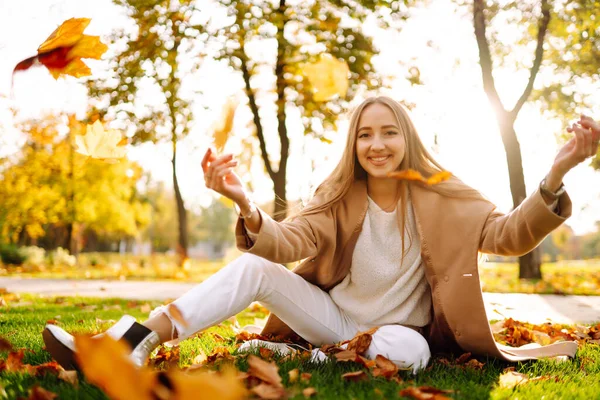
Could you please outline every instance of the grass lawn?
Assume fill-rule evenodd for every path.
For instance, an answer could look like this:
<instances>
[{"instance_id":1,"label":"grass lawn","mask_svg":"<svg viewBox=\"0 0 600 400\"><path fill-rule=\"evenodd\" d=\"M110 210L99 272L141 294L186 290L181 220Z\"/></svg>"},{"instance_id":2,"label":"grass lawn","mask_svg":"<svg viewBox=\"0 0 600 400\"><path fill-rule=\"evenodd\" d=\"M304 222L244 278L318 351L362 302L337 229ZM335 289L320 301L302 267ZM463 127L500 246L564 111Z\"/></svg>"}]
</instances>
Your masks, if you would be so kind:
<instances>
[{"instance_id":1,"label":"grass lawn","mask_svg":"<svg viewBox=\"0 0 600 400\"><path fill-rule=\"evenodd\" d=\"M342 379L342 374L362 369L358 364L331 361L324 364L316 364L304 359L295 359L278 362L280 374L290 399L303 399L302 389L313 386L318 393L312 398L325 399L391 399L402 398L399 394L401 389L413 386L430 386L454 391L446 396L458 399L506 399L510 398L529 399L600 399L600 346L593 344L581 346L575 359L559 362L549 360L511 364L481 357L477 358L484 365L481 369L463 364L458 364L452 359L434 358L427 370L416 376L404 371L400 371L401 382L389 381L381 377L375 378L369 372L367 381L349 382ZM49 354L43 350L41 332L47 320L54 320L60 326L71 332L92 333L100 332L110 326L109 320L116 320L125 313L132 315L141 321L148 315L148 309L158 306L158 302L134 302L116 299L103 300L86 298L43 298L27 295L23 295L8 301L8 306L0 306L0 336L10 341L15 349L27 349L23 363L35 365L51 361ZM60 399L106 399L105 395L97 388L81 379L78 388L51 375L35 377L26 373L0 372L0 387L4 387L8 399L27 398L29 390L35 383L57 394ZM218 347L225 347L232 351L236 349L235 336L229 322L225 322L181 343L178 367L184 367L192 364L195 357L202 353L209 355ZM504 369L513 365L515 370L533 377L544 377L540 381L529 382L511 389L499 387L498 380ZM259 307L246 310L236 317L242 326L264 316L264 310ZM312 374L309 380L302 380L290 385L288 372L296 368L300 371ZM241 356L238 360L238 368L244 370L248 367L245 359ZM0 352L0 359L7 359L7 352Z\"/></svg>"}]
</instances>

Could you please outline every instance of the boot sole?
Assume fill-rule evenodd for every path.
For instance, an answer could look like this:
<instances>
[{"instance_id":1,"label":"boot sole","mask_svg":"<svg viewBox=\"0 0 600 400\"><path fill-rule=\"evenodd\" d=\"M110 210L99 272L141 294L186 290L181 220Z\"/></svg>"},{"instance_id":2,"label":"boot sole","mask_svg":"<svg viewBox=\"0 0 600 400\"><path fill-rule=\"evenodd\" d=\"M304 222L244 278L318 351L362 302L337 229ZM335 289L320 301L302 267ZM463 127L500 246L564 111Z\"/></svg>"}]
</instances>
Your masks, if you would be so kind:
<instances>
[{"instance_id":1,"label":"boot sole","mask_svg":"<svg viewBox=\"0 0 600 400\"><path fill-rule=\"evenodd\" d=\"M66 370L72 370L81 371L75 359L75 353L69 348L60 342L48 329L44 329L42 334L46 349L55 360Z\"/></svg>"}]
</instances>

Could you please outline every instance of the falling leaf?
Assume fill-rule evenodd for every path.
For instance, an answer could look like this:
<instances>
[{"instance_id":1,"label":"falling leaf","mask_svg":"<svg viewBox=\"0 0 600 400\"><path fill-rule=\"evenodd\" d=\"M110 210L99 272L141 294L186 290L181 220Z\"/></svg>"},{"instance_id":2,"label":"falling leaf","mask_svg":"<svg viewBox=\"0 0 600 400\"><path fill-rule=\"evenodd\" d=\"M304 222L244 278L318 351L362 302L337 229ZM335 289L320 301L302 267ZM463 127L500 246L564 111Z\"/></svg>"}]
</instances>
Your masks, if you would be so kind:
<instances>
[{"instance_id":1,"label":"falling leaf","mask_svg":"<svg viewBox=\"0 0 600 400\"><path fill-rule=\"evenodd\" d=\"M435 174L428 178L424 178L421 173L415 170L411 169L406 170L389 172L386 176L400 180L420 181L428 185L433 185L448 180L453 175L447 171L443 171Z\"/></svg>"},{"instance_id":2,"label":"falling leaf","mask_svg":"<svg viewBox=\"0 0 600 400\"><path fill-rule=\"evenodd\" d=\"M303 389L302 393L305 398L311 397L317 393L316 389L312 387L307 388Z\"/></svg>"},{"instance_id":3,"label":"falling leaf","mask_svg":"<svg viewBox=\"0 0 600 400\"><path fill-rule=\"evenodd\" d=\"M75 336L75 343L77 350L76 357L80 366L88 381L98 386L107 393L110 398L117 400L151 400L151 387L154 379L151 370L138 368L129 360L128 355L130 350L124 342L116 341L107 335L95 338L84 336Z\"/></svg>"},{"instance_id":4,"label":"falling leaf","mask_svg":"<svg viewBox=\"0 0 600 400\"><path fill-rule=\"evenodd\" d=\"M58 395L43 388L36 384L30 389L29 394L29 396L27 400L52 400L58 397Z\"/></svg>"},{"instance_id":5,"label":"falling leaf","mask_svg":"<svg viewBox=\"0 0 600 400\"><path fill-rule=\"evenodd\" d=\"M415 399L422 400L449 400L451 399L443 394L451 393L454 391L447 390L443 390L432 387L426 386L422 386L420 387L409 387L400 391L400 396L410 397Z\"/></svg>"},{"instance_id":6,"label":"falling leaf","mask_svg":"<svg viewBox=\"0 0 600 400\"><path fill-rule=\"evenodd\" d=\"M349 72L349 68L346 62L338 60L329 54L322 54L319 60L314 63L305 65L303 70L305 75L313 88L313 96L314 100L320 102L327 101L337 96L344 98L347 92L349 84L348 78Z\"/></svg>"},{"instance_id":7,"label":"falling leaf","mask_svg":"<svg viewBox=\"0 0 600 400\"><path fill-rule=\"evenodd\" d=\"M232 98L229 98L224 105L222 114L221 119L217 122L213 128L213 137L215 146L218 152L222 152L226 144L233 127L234 118L236 110L238 105L237 101Z\"/></svg>"},{"instance_id":8,"label":"falling leaf","mask_svg":"<svg viewBox=\"0 0 600 400\"><path fill-rule=\"evenodd\" d=\"M343 380L356 382L361 381L367 380L369 378L368 377L365 371L361 370L362 371L351 372L343 374L342 377Z\"/></svg>"},{"instance_id":9,"label":"falling leaf","mask_svg":"<svg viewBox=\"0 0 600 400\"><path fill-rule=\"evenodd\" d=\"M125 157L126 153L126 147L118 145L122 142L121 132L113 130L105 130L101 122L98 120L92 124L87 126L85 135L75 135L76 152L83 155L98 159L109 160L119 159Z\"/></svg>"},{"instance_id":10,"label":"falling leaf","mask_svg":"<svg viewBox=\"0 0 600 400\"><path fill-rule=\"evenodd\" d=\"M250 355L248 358L249 370L248 369L249 374L260 379L265 382L273 386L282 387L282 379L278 373L279 367L273 362L267 362L254 355Z\"/></svg>"},{"instance_id":11,"label":"falling leaf","mask_svg":"<svg viewBox=\"0 0 600 400\"><path fill-rule=\"evenodd\" d=\"M11 344L7 339L0 337L0 351L13 351L13 348Z\"/></svg>"},{"instance_id":12,"label":"falling leaf","mask_svg":"<svg viewBox=\"0 0 600 400\"><path fill-rule=\"evenodd\" d=\"M91 71L87 65L82 61L82 58L100 59L102 55L106 52L108 48L105 44L101 42L99 36L94 36L84 35L83 32L89 24L91 20L88 18L72 18L62 23L39 47L37 55L29 58L18 63L13 72L22 71L27 70L39 62L46 67L55 79L63 75L70 75L77 78L91 75Z\"/></svg>"},{"instance_id":13,"label":"falling leaf","mask_svg":"<svg viewBox=\"0 0 600 400\"><path fill-rule=\"evenodd\" d=\"M167 373L170 383L174 389L175 396L171 398L172 400L205 399L234 400L240 400L247 397L247 393L240 380L238 379L235 371L231 369L225 368L223 373L199 373L190 375L178 370L170 371Z\"/></svg>"}]
</instances>

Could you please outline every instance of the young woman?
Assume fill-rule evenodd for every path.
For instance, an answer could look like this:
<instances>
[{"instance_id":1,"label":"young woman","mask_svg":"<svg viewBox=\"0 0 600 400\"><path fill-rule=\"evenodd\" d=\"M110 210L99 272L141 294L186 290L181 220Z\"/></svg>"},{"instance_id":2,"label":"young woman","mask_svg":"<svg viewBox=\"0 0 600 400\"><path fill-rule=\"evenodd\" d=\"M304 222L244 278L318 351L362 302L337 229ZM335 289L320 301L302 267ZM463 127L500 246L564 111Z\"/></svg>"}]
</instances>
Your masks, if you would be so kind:
<instances>
[{"instance_id":1,"label":"young woman","mask_svg":"<svg viewBox=\"0 0 600 400\"><path fill-rule=\"evenodd\" d=\"M406 111L398 102L386 97L373 97L363 102L352 115L347 144L338 166L318 188L312 201L299 213L281 222L276 222L252 203L234 169L237 163L231 155L216 155L209 149L201 162L206 185L239 205L240 215L236 227L237 247L246 253L173 302L181 314L174 317L170 307L160 307L143 326L127 315L106 333L130 343L133 349L131 357L141 365L158 343L185 337L214 325L242 311L253 301L258 301L272 312L262 333L285 337L295 334L316 346L347 340L372 327L378 327L366 356L373 358L380 353L403 368L411 367L416 371L426 366L432 351L458 351L497 357L512 361L562 355L573 356L577 348L576 343L566 342L540 347L510 348L495 343L486 317L477 270L478 252L515 256L528 253L571 214L571 202L562 185L563 176L575 166L597 152L600 124L584 116L568 130L575 135L559 152L548 174L538 189L509 214L502 214L485 198L456 178L431 186L389 178L389 172L413 169L427 177L443 170L425 149ZM73 337L57 326L48 325L43 335L48 351L66 368L75 367ZM281 263L304 260L293 272L285 268Z\"/></svg>"}]
</instances>

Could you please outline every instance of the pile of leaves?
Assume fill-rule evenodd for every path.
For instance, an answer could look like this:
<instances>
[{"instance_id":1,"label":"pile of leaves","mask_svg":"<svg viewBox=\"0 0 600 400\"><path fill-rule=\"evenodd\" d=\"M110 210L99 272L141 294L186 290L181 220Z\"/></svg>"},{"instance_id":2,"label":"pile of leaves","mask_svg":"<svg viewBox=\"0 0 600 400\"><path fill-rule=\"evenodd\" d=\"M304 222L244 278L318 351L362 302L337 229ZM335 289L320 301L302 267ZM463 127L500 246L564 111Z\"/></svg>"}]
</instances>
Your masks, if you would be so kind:
<instances>
[{"instance_id":1,"label":"pile of leaves","mask_svg":"<svg viewBox=\"0 0 600 400\"><path fill-rule=\"evenodd\" d=\"M531 343L537 343L541 345L547 345L559 341L576 341L581 344L585 343L600 344L600 323L593 326L576 325L572 326L559 324L548 323L539 325L516 321L511 318L497 322L492 325L492 331L496 342L515 347L519 347Z\"/></svg>"}]
</instances>

